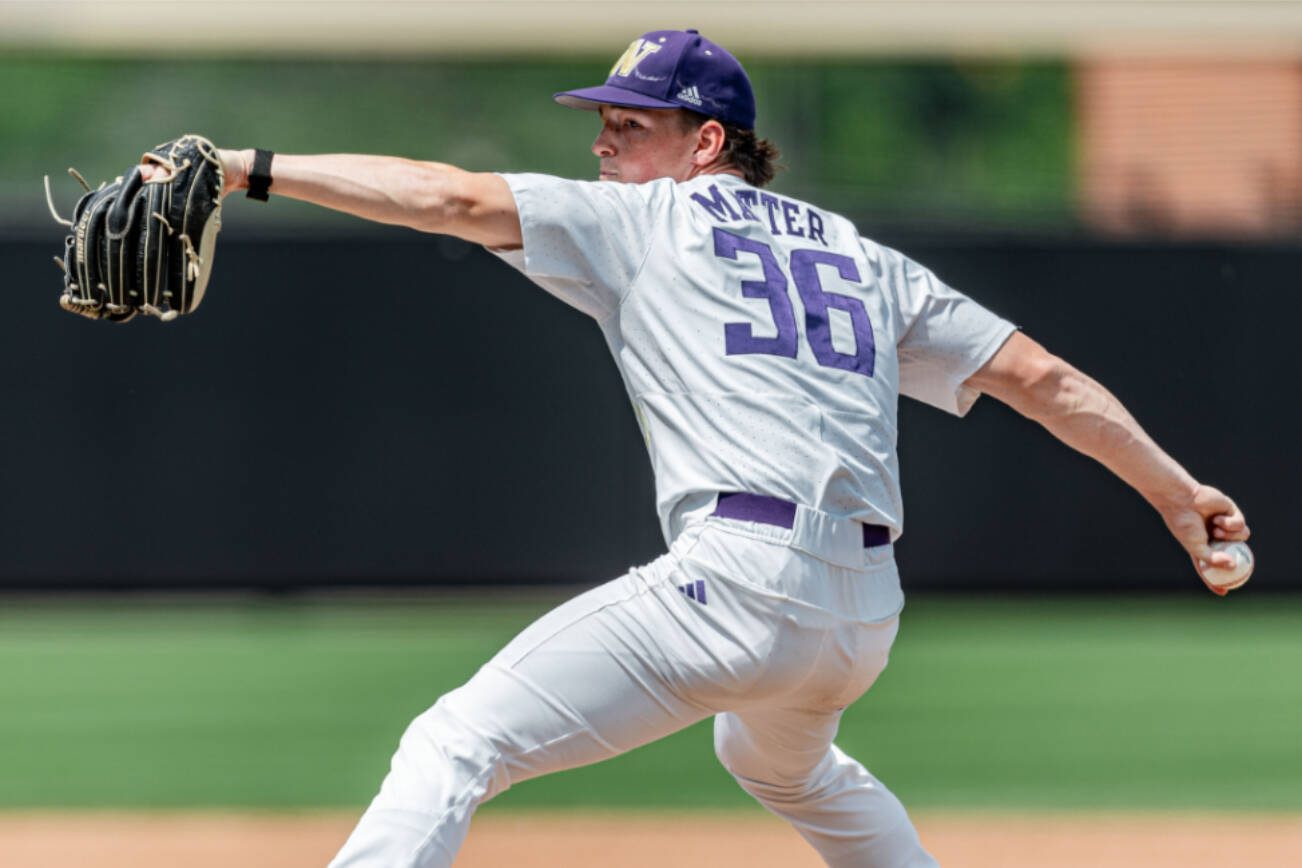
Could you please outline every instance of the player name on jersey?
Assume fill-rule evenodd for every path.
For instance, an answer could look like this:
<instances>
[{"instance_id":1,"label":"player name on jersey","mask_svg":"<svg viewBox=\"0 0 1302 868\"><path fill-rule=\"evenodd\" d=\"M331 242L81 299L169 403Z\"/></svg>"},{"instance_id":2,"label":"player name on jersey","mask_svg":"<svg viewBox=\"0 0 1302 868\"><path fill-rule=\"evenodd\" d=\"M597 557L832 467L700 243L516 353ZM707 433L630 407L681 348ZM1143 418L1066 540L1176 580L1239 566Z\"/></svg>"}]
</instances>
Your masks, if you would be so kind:
<instances>
[{"instance_id":1,"label":"player name on jersey","mask_svg":"<svg viewBox=\"0 0 1302 868\"><path fill-rule=\"evenodd\" d=\"M828 243L824 237L824 220L818 212L803 203L787 199L749 187L740 187L722 193L717 185L711 184L706 194L694 193L690 197L717 222L734 222L746 220L767 225L774 236L785 235L808 238L826 247Z\"/></svg>"}]
</instances>

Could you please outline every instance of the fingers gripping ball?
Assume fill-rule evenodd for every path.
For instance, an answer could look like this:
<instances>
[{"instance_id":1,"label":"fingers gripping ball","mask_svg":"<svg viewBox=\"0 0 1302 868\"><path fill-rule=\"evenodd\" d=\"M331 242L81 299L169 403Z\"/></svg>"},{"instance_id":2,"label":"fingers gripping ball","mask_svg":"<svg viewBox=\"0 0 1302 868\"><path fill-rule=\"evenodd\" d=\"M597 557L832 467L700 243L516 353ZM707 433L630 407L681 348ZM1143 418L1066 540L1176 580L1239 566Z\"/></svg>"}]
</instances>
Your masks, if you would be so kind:
<instances>
[{"instance_id":1,"label":"fingers gripping ball","mask_svg":"<svg viewBox=\"0 0 1302 868\"><path fill-rule=\"evenodd\" d=\"M1210 548L1213 552L1225 552L1235 559L1234 567L1221 567L1213 566L1205 561L1198 561L1197 568L1200 576L1209 589L1222 596L1233 590L1243 586L1251 576L1255 565L1253 553L1246 543L1239 541L1221 541L1211 543Z\"/></svg>"},{"instance_id":2,"label":"fingers gripping ball","mask_svg":"<svg viewBox=\"0 0 1302 868\"><path fill-rule=\"evenodd\" d=\"M201 303L210 277L217 233L220 228L220 199L224 182L222 166L214 144L199 135L186 135L158 146L143 155L142 162L157 167L149 181L144 180L140 166L93 190L73 168L68 171L88 190L77 203L70 221L57 214L46 177L47 200L54 219L72 230L65 240L64 258L54 257L65 276L60 307L88 318L124 322L141 312L167 321L194 310Z\"/></svg>"}]
</instances>

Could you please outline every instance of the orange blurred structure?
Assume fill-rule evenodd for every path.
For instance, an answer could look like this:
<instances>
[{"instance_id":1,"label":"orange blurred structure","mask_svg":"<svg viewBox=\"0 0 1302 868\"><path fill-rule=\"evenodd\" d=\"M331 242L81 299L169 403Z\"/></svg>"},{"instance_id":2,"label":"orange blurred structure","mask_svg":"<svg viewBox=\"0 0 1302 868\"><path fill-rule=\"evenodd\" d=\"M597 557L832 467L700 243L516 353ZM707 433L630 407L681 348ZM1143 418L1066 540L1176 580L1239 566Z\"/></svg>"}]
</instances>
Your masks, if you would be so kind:
<instances>
[{"instance_id":1,"label":"orange blurred structure","mask_svg":"<svg viewBox=\"0 0 1302 868\"><path fill-rule=\"evenodd\" d=\"M1079 189L1081 216L1088 225L1105 233L1240 238L1287 237L1302 229L1302 64L1293 61L1173 60L1141 61L1116 60L1082 61L1077 66L1079 141Z\"/></svg>"}]
</instances>

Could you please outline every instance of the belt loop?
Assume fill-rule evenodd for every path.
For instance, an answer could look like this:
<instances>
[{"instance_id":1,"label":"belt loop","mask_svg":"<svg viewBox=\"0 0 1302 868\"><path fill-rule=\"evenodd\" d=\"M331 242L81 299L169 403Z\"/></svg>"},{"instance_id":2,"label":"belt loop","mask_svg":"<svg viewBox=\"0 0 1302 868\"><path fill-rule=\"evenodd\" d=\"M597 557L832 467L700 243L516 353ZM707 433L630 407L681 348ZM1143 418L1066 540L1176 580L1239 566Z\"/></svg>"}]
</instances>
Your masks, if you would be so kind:
<instances>
[{"instance_id":1,"label":"belt loop","mask_svg":"<svg viewBox=\"0 0 1302 868\"><path fill-rule=\"evenodd\" d=\"M864 562L864 534L861 523L848 519L835 517L829 514L802 506L797 506L790 546L836 565L853 569L861 569Z\"/></svg>"}]
</instances>

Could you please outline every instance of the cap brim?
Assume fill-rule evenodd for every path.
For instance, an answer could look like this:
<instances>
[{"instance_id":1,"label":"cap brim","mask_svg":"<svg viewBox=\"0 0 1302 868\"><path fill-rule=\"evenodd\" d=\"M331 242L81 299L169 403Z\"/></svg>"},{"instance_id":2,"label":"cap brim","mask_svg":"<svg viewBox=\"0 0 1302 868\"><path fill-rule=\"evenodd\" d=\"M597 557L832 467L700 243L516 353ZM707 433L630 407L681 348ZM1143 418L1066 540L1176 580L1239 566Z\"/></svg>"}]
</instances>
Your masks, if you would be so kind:
<instances>
[{"instance_id":1,"label":"cap brim","mask_svg":"<svg viewBox=\"0 0 1302 868\"><path fill-rule=\"evenodd\" d=\"M655 109L671 109L680 108L680 104L648 96L626 89L609 85L574 90L555 94L554 99L559 104L576 109L596 111L602 105L611 105L625 107Z\"/></svg>"}]
</instances>

